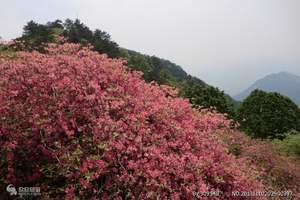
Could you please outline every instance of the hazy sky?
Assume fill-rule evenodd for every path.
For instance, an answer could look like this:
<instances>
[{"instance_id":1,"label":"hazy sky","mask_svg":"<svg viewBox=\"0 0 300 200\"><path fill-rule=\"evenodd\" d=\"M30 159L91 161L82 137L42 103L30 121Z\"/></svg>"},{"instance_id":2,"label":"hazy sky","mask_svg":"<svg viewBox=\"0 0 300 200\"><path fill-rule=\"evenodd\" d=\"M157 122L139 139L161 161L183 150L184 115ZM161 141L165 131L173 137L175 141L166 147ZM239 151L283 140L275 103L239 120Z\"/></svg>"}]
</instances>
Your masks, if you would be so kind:
<instances>
[{"instance_id":1,"label":"hazy sky","mask_svg":"<svg viewBox=\"0 0 300 200\"><path fill-rule=\"evenodd\" d=\"M189 73L200 78L210 84L217 86L231 94L235 94L247 87L257 79L267 74L285 71L300 75L300 0L294 0L25 0L0 0L0 36L5 39L10 39L19 36L25 23L32 20L42 23L57 19L74 18L78 17L81 21L93 29L97 28L107 31L117 43L121 46L148 54L168 59L180 65Z\"/></svg>"}]
</instances>

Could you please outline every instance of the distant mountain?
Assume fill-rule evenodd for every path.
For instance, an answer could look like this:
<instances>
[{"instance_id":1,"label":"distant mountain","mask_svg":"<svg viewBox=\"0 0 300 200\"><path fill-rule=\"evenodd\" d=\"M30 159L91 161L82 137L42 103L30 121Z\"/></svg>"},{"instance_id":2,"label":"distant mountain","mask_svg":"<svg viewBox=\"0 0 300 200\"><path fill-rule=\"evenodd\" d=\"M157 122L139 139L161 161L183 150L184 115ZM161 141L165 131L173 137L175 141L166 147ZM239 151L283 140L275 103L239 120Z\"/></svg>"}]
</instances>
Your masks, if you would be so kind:
<instances>
[{"instance_id":1,"label":"distant mountain","mask_svg":"<svg viewBox=\"0 0 300 200\"><path fill-rule=\"evenodd\" d=\"M300 106L300 76L285 72L279 72L281 73L272 74L268 75L263 78L258 80L252 85L250 87L234 97L234 98L238 100L242 100L246 98L253 90L258 89L265 90L263 91L270 92L277 92L288 97Z\"/></svg>"}]
</instances>

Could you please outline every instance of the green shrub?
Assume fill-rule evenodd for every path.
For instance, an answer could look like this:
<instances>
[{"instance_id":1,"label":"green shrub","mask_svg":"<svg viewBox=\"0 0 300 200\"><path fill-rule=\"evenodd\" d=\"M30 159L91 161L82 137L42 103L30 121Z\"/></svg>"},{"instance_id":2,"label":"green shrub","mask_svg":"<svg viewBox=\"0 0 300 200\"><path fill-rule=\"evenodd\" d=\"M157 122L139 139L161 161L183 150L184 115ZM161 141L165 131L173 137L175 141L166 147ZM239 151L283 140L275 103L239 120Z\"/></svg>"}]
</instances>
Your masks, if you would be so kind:
<instances>
[{"instance_id":1,"label":"green shrub","mask_svg":"<svg viewBox=\"0 0 300 200\"><path fill-rule=\"evenodd\" d=\"M282 140L275 140L274 143L276 143L281 151L285 153L290 156L295 156L299 158L300 158L300 132L294 131L290 131L289 133L288 131L286 138Z\"/></svg>"},{"instance_id":2,"label":"green shrub","mask_svg":"<svg viewBox=\"0 0 300 200\"><path fill-rule=\"evenodd\" d=\"M298 106L291 100L289 98L277 93L270 92L270 93L259 90L255 90L244 100L241 106L238 111L238 118L242 129L248 134L253 137L258 138L282 139L285 137L285 133L291 130L296 130L300 131L300 110Z\"/></svg>"}]
</instances>

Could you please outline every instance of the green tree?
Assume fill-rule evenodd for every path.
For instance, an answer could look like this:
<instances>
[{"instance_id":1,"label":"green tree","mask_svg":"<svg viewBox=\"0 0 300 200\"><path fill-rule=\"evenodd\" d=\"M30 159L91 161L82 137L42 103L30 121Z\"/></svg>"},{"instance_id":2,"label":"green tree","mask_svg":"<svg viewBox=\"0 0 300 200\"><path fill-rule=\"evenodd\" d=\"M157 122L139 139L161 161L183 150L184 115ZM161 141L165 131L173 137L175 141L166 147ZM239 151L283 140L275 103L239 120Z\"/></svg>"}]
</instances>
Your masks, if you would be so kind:
<instances>
[{"instance_id":1,"label":"green tree","mask_svg":"<svg viewBox=\"0 0 300 200\"><path fill-rule=\"evenodd\" d=\"M97 29L93 32L78 19L74 21L69 19L66 19L64 25L64 36L71 42L85 44L89 43L93 45L96 51L107 54L110 57L115 58L120 56L120 50L117 43L111 41L110 35L107 33L98 29Z\"/></svg>"},{"instance_id":2,"label":"green tree","mask_svg":"<svg viewBox=\"0 0 300 200\"><path fill-rule=\"evenodd\" d=\"M69 42L80 43L84 45L89 43L93 45L96 51L107 54L110 58L115 58L120 56L120 50L118 44L112 41L109 34L103 31L98 30L92 31L78 19L74 20L67 19L64 23L60 20L56 20L45 24L39 24L33 21L28 22L24 27L22 36L16 40L24 41L26 50L36 50L43 51L43 43L55 42L55 36L64 36Z\"/></svg>"},{"instance_id":3,"label":"green tree","mask_svg":"<svg viewBox=\"0 0 300 200\"><path fill-rule=\"evenodd\" d=\"M82 43L84 41L88 41L92 39L93 35L92 31L86 26L78 19L75 20L75 21L68 19L66 19L64 25L65 29L64 32L64 36L67 37L70 42L78 43Z\"/></svg>"},{"instance_id":4,"label":"green tree","mask_svg":"<svg viewBox=\"0 0 300 200\"><path fill-rule=\"evenodd\" d=\"M93 45L96 51L97 51L100 53L105 53L114 58L120 56L120 50L117 43L111 41L110 35L107 33L98 29L96 29L93 34L93 39L91 42Z\"/></svg>"},{"instance_id":5,"label":"green tree","mask_svg":"<svg viewBox=\"0 0 300 200\"><path fill-rule=\"evenodd\" d=\"M235 114L234 115L233 105L228 102L225 95L223 91L221 91L217 88L210 86L203 86L196 82L191 79L185 85L180 91L180 95L189 99L191 104L195 105L196 106L201 106L205 108L214 107L220 112L222 113L226 113L232 118L234 118Z\"/></svg>"},{"instance_id":6,"label":"green tree","mask_svg":"<svg viewBox=\"0 0 300 200\"><path fill-rule=\"evenodd\" d=\"M293 129L300 130L300 110L297 105L288 98L278 93L269 93L259 90L255 90L242 102L241 106L238 110L238 119L241 125L241 128L247 132L250 136L260 138L277 138L281 139L284 138L284 133L285 133Z\"/></svg>"},{"instance_id":7,"label":"green tree","mask_svg":"<svg viewBox=\"0 0 300 200\"><path fill-rule=\"evenodd\" d=\"M37 23L33 21L29 21L24 27L23 30L23 34L21 38L18 39L24 41L26 46L27 50L40 50L42 49L42 45L43 43L52 42L54 39L54 37L52 33L51 34L51 29L47 26L40 24Z\"/></svg>"}]
</instances>

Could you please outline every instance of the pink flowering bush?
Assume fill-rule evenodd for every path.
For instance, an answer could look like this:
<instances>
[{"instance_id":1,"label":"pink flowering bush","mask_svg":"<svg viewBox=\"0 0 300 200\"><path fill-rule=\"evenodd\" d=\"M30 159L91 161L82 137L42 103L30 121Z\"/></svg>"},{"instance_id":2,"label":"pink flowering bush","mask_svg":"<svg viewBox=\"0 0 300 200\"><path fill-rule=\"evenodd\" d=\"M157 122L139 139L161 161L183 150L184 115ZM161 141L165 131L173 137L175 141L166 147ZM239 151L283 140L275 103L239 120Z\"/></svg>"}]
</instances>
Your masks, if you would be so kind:
<instances>
[{"instance_id":1,"label":"pink flowering bush","mask_svg":"<svg viewBox=\"0 0 300 200\"><path fill-rule=\"evenodd\" d=\"M18 52L15 59L0 58L0 167L1 187L11 183L16 186L40 186L43 198L88 199L192 199L195 192L221 191L222 195L207 199L243 199L243 197L231 197L231 191L263 190L263 185L256 180L257 173L242 161L226 153L226 149L218 139L217 132L228 129L229 123L224 116L211 111L198 111L191 108L187 100L176 97L176 92L170 88L153 83L148 84L143 81L139 72L131 72L124 64L122 60L112 59L76 44L65 44L61 45L50 44L45 53L31 52Z\"/></svg>"},{"instance_id":2,"label":"pink flowering bush","mask_svg":"<svg viewBox=\"0 0 300 200\"><path fill-rule=\"evenodd\" d=\"M244 133L234 131L229 134L220 134L225 142L228 146L229 152L235 155L240 158L245 159L249 161L255 165L258 171L261 171L260 176L267 190L274 191L292 191L294 199L300 199L300 163L293 159L288 157L285 155L281 155L276 145L270 142L262 140L256 139L252 139Z\"/></svg>"}]
</instances>

